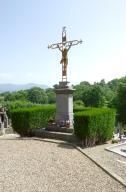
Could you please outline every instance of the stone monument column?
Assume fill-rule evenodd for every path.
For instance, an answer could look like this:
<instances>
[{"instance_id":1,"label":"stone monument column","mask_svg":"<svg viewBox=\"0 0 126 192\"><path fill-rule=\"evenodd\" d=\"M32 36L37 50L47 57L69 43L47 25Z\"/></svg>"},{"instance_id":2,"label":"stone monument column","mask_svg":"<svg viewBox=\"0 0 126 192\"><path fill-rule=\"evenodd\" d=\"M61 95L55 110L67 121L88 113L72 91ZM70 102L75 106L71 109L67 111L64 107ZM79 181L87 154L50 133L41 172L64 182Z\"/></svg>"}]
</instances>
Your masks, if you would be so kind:
<instances>
[{"instance_id":1,"label":"stone monument column","mask_svg":"<svg viewBox=\"0 0 126 192\"><path fill-rule=\"evenodd\" d=\"M73 87L68 85L70 83L68 82L59 82L59 86L58 84L55 88L56 98L56 113L55 120L56 124L61 126L62 127L67 127L73 129L73 91L74 91Z\"/></svg>"}]
</instances>

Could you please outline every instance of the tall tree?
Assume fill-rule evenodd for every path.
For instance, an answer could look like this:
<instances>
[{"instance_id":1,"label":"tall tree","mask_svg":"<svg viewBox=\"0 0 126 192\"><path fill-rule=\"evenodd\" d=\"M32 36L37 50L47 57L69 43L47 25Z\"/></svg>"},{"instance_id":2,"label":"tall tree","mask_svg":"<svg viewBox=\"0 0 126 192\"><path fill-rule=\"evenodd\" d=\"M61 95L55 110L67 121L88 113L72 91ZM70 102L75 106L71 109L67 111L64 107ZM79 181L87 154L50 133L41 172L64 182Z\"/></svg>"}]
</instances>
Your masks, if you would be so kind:
<instances>
[{"instance_id":1,"label":"tall tree","mask_svg":"<svg viewBox=\"0 0 126 192\"><path fill-rule=\"evenodd\" d=\"M49 89L46 89L46 93L48 97L48 103L51 104L56 102L56 95L54 91L55 90L51 88L47 88Z\"/></svg>"},{"instance_id":2,"label":"tall tree","mask_svg":"<svg viewBox=\"0 0 126 192\"><path fill-rule=\"evenodd\" d=\"M88 92L84 92L83 97L83 101L85 105L86 106L97 107L101 107L105 105L105 99L104 94L102 89L99 85L95 84L94 86L93 84L89 90L86 91Z\"/></svg>"},{"instance_id":3,"label":"tall tree","mask_svg":"<svg viewBox=\"0 0 126 192\"><path fill-rule=\"evenodd\" d=\"M118 120L124 124L126 124L126 81L125 83L123 82L121 83L120 84L118 88L117 95L117 96L115 100L116 100L115 105L117 109L118 119Z\"/></svg>"},{"instance_id":4,"label":"tall tree","mask_svg":"<svg viewBox=\"0 0 126 192\"><path fill-rule=\"evenodd\" d=\"M91 86L88 82L84 81L82 82L78 85L74 86L74 88L75 90L73 95L74 101L79 100L83 100L83 94L89 90Z\"/></svg>"},{"instance_id":5,"label":"tall tree","mask_svg":"<svg viewBox=\"0 0 126 192\"><path fill-rule=\"evenodd\" d=\"M34 103L39 103L44 104L48 103L48 97L45 91L42 89L38 87L34 87L30 89L29 88L28 95L28 100Z\"/></svg>"}]
</instances>

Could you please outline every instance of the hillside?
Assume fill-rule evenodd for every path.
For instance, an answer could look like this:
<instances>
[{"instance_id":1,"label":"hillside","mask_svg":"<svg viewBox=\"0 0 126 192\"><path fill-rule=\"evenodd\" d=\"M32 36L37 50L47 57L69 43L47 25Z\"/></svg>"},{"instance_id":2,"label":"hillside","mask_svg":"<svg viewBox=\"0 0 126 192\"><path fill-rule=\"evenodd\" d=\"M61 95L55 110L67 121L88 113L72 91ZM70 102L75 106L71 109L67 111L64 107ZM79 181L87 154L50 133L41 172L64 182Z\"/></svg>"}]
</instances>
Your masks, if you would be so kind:
<instances>
[{"instance_id":1,"label":"hillside","mask_svg":"<svg viewBox=\"0 0 126 192\"><path fill-rule=\"evenodd\" d=\"M39 87L43 89L49 88L47 87L49 86L42 84L38 84L30 83L28 84L0 84L0 93L9 91L10 92L22 90L29 89L33 87Z\"/></svg>"}]
</instances>

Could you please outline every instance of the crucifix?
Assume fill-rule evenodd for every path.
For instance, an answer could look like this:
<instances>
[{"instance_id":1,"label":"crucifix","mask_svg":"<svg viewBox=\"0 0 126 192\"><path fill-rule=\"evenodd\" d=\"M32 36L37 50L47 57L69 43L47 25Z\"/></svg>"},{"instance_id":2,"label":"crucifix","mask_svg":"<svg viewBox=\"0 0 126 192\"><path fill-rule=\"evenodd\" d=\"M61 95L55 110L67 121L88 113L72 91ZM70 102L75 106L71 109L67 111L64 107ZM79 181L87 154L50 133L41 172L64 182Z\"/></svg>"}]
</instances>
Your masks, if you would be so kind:
<instances>
[{"instance_id":1,"label":"crucifix","mask_svg":"<svg viewBox=\"0 0 126 192\"><path fill-rule=\"evenodd\" d=\"M48 48L55 49L59 48L58 49L62 52L62 57L60 63L61 65L62 63L62 81L68 82L67 81L67 73L68 57L68 52L72 45L73 46L74 46L80 43L82 43L82 40L78 41L79 40L67 41L66 32L66 27L63 27L62 32L62 42L60 43L53 44L48 46Z\"/></svg>"}]
</instances>

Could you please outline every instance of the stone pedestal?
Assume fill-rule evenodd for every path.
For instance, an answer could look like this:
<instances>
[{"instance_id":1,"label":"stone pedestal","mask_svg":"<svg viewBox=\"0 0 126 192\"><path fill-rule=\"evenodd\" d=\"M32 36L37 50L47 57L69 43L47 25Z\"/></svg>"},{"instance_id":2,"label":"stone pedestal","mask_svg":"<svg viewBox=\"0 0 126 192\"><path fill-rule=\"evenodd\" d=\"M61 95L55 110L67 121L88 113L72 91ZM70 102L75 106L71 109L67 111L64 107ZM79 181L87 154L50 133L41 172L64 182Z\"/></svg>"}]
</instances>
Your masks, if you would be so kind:
<instances>
[{"instance_id":1,"label":"stone pedestal","mask_svg":"<svg viewBox=\"0 0 126 192\"><path fill-rule=\"evenodd\" d=\"M55 121L57 125L57 126L64 127L72 129L73 127L73 91L74 91L73 87L69 86L69 82L59 82L59 85L55 86L56 100L56 112Z\"/></svg>"}]
</instances>

